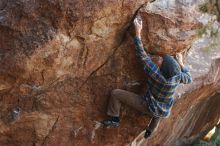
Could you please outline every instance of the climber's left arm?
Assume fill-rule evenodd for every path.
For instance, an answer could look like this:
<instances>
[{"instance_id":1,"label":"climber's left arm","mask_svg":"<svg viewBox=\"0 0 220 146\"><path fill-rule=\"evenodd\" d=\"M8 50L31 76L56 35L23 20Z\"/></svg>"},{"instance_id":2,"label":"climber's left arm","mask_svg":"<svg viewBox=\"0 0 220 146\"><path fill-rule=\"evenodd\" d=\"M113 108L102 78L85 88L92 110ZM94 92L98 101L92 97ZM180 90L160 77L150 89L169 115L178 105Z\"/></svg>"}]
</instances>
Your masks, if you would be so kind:
<instances>
[{"instance_id":1,"label":"climber's left arm","mask_svg":"<svg viewBox=\"0 0 220 146\"><path fill-rule=\"evenodd\" d=\"M181 83L187 84L192 83L192 78L190 72L188 71L189 70L184 67L182 67L181 70L182 70L181 75Z\"/></svg>"},{"instance_id":2,"label":"climber's left arm","mask_svg":"<svg viewBox=\"0 0 220 146\"><path fill-rule=\"evenodd\" d=\"M192 82L192 78L190 73L188 69L184 66L183 59L183 55L182 54L178 54L177 57L177 62L179 63L181 70L181 77L180 75L181 79L181 83L188 84Z\"/></svg>"}]
</instances>

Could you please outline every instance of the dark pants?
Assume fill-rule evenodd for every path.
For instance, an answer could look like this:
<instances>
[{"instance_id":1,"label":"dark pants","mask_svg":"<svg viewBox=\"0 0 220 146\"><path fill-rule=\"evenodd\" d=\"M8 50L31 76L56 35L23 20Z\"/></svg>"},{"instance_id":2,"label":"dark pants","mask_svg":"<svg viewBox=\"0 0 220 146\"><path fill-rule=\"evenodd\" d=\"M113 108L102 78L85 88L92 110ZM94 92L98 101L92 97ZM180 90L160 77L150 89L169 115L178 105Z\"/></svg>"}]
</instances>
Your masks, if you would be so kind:
<instances>
[{"instance_id":1,"label":"dark pants","mask_svg":"<svg viewBox=\"0 0 220 146\"><path fill-rule=\"evenodd\" d=\"M146 101L143 97L134 93L127 91L119 89L116 89L111 92L111 96L109 102L107 112L108 115L111 116L119 117L121 105L121 103L125 104L143 113L143 114L147 114L152 117L150 124L148 125L148 129L152 131L153 132L155 128L157 128L158 123L159 125L160 118L156 117L154 117L152 113L149 110L148 112Z\"/></svg>"}]
</instances>

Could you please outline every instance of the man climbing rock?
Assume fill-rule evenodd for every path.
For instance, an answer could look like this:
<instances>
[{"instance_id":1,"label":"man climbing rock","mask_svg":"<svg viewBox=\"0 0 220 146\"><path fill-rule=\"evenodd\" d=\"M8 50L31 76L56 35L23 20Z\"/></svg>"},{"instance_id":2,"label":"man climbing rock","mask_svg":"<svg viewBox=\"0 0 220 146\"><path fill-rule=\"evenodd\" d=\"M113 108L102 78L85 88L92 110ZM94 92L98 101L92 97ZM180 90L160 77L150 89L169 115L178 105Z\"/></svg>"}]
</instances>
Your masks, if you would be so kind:
<instances>
[{"instance_id":1,"label":"man climbing rock","mask_svg":"<svg viewBox=\"0 0 220 146\"><path fill-rule=\"evenodd\" d=\"M188 70L184 66L183 62L183 58L181 54L178 57L177 62L172 56L168 55L152 57L144 50L141 38L142 23L141 19L135 18L134 22L136 35L134 38L134 42L137 56L141 61L144 67L146 73L147 81L148 88L146 93L143 97L131 92L119 89L112 90L108 106L107 113L110 117L110 118L104 121L103 120L103 124L108 127L112 127L119 126L120 122L120 116L119 118L121 103L128 105L139 111L152 117L150 124L146 127L145 138L149 137L158 125L160 118L167 118L170 114L174 99L173 96L178 85L181 83L187 84L192 82L191 76Z\"/></svg>"}]
</instances>

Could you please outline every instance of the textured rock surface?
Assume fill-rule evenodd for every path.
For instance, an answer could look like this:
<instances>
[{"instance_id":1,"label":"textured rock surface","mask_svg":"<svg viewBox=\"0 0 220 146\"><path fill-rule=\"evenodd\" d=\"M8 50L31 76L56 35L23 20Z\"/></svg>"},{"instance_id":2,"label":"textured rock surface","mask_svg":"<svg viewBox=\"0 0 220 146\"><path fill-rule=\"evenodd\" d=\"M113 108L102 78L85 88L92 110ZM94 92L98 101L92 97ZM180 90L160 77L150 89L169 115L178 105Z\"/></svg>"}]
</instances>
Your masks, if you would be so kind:
<instances>
[{"instance_id":1,"label":"textured rock surface","mask_svg":"<svg viewBox=\"0 0 220 146\"><path fill-rule=\"evenodd\" d=\"M143 30L143 34L144 38L143 41L147 43L149 48L150 48L151 52L175 54L176 52L180 52L190 47L192 43L195 39L197 34L196 29L200 27L200 24L197 18L199 14L193 5L193 2L188 3L183 1L174 0L166 1L159 0L145 6L140 10L140 14L143 19L143 22L145 26Z\"/></svg>"},{"instance_id":2,"label":"textured rock surface","mask_svg":"<svg viewBox=\"0 0 220 146\"><path fill-rule=\"evenodd\" d=\"M119 129L108 129L102 128L98 122L106 118L105 112L110 91L115 88L122 88L142 94L144 90L145 83L143 70L136 58L133 44L130 35L124 35L132 17L137 9L143 4L147 2L142 0L136 1L118 1L114 0L91 2L93 1L69 0L40 0L36 1L12 0L1 0L0 5L0 100L0 143L7 146L24 145L26 146L33 145L39 146L44 145L54 146L55 145L63 145L67 146L72 145L123 145L132 141L134 137L140 133L150 119L128 108L123 108L122 113L122 123ZM216 65L212 68L206 81L202 81L207 77L195 77L196 81L192 85L182 88L181 92L184 97L176 103L172 117L166 120L161 124L161 128L149 142L150 145L161 144L170 144L183 137L192 135L202 130L201 123L197 126L191 125L192 128L188 131L184 131L184 124L179 124L180 119L185 123L190 122L189 119L195 122L198 120L202 113L199 109L203 107L207 113L206 107L217 103L215 98L207 98L218 89L219 73L218 69L219 61L216 61ZM168 52L172 53L177 52L190 44L194 37L194 35L180 46L176 46L173 48L164 48L163 52ZM210 126L215 122L217 112L211 112L205 118ZM13 117L12 110L17 107L21 107L21 112L18 118ZM152 21L159 24L148 28L155 30L164 23L159 21ZM178 130L172 130L173 126L179 127L182 131L180 134ZM202 107L200 105L205 99L210 101ZM194 29L194 25L189 24L186 29ZM192 111L188 110L190 106L196 107ZM196 113L195 121L191 116ZM153 20L157 14L151 14ZM152 39L156 36L152 32ZM148 17L143 14L147 21ZM163 20L167 19L162 15ZM148 30L145 24L144 29ZM211 68L208 64L207 68Z\"/></svg>"}]
</instances>

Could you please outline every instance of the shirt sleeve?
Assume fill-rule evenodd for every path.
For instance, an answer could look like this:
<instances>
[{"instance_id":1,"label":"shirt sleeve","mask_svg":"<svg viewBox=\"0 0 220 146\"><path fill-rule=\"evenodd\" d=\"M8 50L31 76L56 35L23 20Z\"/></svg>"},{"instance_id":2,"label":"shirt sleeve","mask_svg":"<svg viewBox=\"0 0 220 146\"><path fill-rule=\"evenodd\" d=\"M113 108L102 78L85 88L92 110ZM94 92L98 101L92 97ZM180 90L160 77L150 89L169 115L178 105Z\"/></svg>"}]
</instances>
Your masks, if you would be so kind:
<instances>
[{"instance_id":1,"label":"shirt sleeve","mask_svg":"<svg viewBox=\"0 0 220 146\"><path fill-rule=\"evenodd\" d=\"M156 71L158 67L153 63L149 55L145 52L141 39L137 37L135 37L134 40L134 42L136 50L136 54L137 56L141 61L144 66L144 70L149 71L155 72Z\"/></svg>"},{"instance_id":2,"label":"shirt sleeve","mask_svg":"<svg viewBox=\"0 0 220 146\"><path fill-rule=\"evenodd\" d=\"M192 82L192 78L190 72L188 71L189 70L184 67L182 67L181 78L181 83L188 84Z\"/></svg>"}]
</instances>

